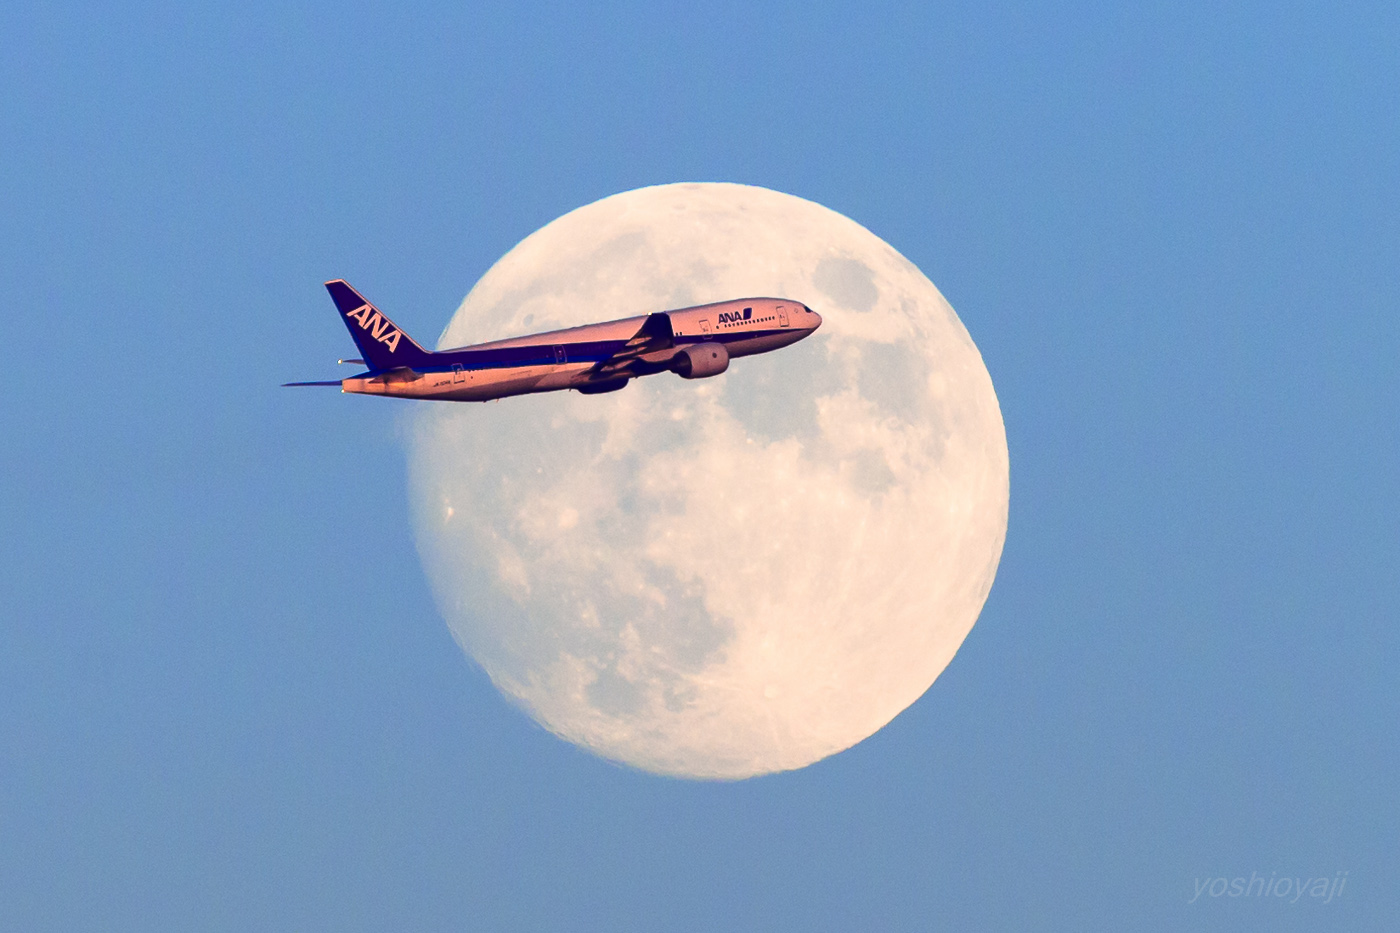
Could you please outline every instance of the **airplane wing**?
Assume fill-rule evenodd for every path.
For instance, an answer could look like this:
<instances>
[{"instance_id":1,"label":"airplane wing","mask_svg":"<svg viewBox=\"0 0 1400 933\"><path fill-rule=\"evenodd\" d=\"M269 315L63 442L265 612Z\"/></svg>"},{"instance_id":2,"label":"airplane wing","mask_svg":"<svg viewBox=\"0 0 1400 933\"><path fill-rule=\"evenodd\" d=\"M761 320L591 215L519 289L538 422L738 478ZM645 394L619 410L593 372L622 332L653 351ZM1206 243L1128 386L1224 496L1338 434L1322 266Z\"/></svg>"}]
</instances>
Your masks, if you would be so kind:
<instances>
[{"instance_id":1,"label":"airplane wing","mask_svg":"<svg viewBox=\"0 0 1400 933\"><path fill-rule=\"evenodd\" d=\"M636 369L639 362L644 362L644 358L657 353L668 351L674 348L674 334L669 315L662 311L648 316L639 330L628 342L609 358L598 363L592 368L593 378L606 378Z\"/></svg>"}]
</instances>

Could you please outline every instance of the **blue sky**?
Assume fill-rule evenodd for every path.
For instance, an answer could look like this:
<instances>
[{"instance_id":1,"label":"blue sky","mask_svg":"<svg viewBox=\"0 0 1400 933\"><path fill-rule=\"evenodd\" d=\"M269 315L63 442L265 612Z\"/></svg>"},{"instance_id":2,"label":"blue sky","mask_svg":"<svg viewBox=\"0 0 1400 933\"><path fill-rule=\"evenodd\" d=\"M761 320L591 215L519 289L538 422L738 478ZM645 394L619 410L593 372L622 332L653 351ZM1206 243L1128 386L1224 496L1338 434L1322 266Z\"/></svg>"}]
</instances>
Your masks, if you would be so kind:
<instances>
[{"instance_id":1,"label":"blue sky","mask_svg":"<svg viewBox=\"0 0 1400 933\"><path fill-rule=\"evenodd\" d=\"M120 11L15 2L0 11L0 265L7 351L0 451L0 928L33 930L498 930L1379 929L1400 909L1400 739L1400 585L1400 327L1395 313L1400 245L1400 14L1392 4L843 5L426 6L398 13L343 5L131 5ZM349 347L320 282L346 276L413 333L432 341L476 278L522 237L565 211L621 190L683 179L756 183L818 201L862 223L920 265L956 307L987 361L1005 414L1013 477L1010 527L997 585L962 651L925 697L861 746L802 771L735 784L691 784L623 770L558 741L504 702L452 642L420 571L408 521L401 406L276 386L292 378L328 378ZM1342 873L1348 885L1330 904L1191 895L1201 879Z\"/></svg>"}]
</instances>

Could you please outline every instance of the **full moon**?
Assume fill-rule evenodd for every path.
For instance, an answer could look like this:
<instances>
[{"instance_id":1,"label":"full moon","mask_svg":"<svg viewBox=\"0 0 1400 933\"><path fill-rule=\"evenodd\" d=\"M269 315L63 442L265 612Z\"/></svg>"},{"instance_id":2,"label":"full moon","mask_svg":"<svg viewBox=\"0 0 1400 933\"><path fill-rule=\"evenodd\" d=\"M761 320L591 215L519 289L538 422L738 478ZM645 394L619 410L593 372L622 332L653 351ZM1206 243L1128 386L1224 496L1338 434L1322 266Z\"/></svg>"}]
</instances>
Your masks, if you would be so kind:
<instances>
[{"instance_id":1,"label":"full moon","mask_svg":"<svg viewBox=\"0 0 1400 933\"><path fill-rule=\"evenodd\" d=\"M456 640L503 692L550 731L601 756L655 773L702 779L737 779L805 766L870 737L924 693L952 659L982 609L997 570L1007 526L1009 467L1004 427L993 385L978 349L947 301L915 265L861 225L816 203L767 189L733 184L672 184L619 193L566 214L525 239L494 265L467 295L438 341L441 348L742 297L780 297L806 303L825 321L812 337L781 350L735 360L724 375L688 382L668 373L638 379L616 394L588 396L567 392L512 398L495 403L422 404L410 424L409 475L417 542L435 596Z\"/></svg>"}]
</instances>

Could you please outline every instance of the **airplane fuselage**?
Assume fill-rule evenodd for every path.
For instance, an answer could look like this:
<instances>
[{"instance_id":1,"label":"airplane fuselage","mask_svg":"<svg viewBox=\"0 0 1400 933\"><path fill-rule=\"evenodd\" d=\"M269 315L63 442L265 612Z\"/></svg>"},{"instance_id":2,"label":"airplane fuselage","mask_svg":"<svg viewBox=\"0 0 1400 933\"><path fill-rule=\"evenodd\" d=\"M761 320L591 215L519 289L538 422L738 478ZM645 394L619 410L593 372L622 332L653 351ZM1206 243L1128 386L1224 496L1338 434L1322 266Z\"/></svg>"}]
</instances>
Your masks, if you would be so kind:
<instances>
[{"instance_id":1,"label":"airplane fuselage","mask_svg":"<svg viewBox=\"0 0 1400 933\"><path fill-rule=\"evenodd\" d=\"M670 370L692 379L724 372L729 359L775 350L801 340L817 329L822 318L798 301L770 298L752 298L715 303L433 352L408 366L388 371L366 373L340 381L343 392L448 401L484 401L517 395L574 388L589 395L622 388L632 378ZM353 336L370 340L380 321L347 313ZM398 342L397 330L380 330L377 340Z\"/></svg>"}]
</instances>

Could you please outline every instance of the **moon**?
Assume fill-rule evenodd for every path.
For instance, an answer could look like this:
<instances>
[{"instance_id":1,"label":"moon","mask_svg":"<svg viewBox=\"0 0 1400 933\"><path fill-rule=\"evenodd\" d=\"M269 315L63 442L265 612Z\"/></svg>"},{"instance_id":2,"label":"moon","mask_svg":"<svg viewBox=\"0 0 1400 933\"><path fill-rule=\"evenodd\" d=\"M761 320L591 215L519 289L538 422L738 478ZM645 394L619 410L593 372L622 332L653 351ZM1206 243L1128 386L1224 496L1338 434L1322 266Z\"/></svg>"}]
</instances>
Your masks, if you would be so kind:
<instances>
[{"instance_id":1,"label":"moon","mask_svg":"<svg viewBox=\"0 0 1400 933\"><path fill-rule=\"evenodd\" d=\"M982 609L999 564L1007 523L1010 467L1000 406L982 356L947 301L915 265L859 224L819 204L768 189L734 184L671 184L624 192L574 210L529 236L495 264L468 293L437 343L442 348L739 297L784 297L805 303L824 317L822 329L795 346L735 361L726 374L693 383L665 374L639 379L612 395L554 393L485 404L424 404L409 422L409 485L418 548L436 598L456 640L504 693L550 731L603 757L654 773L697 779L737 779L803 767L870 737L923 694L951 661Z\"/></svg>"}]
</instances>

